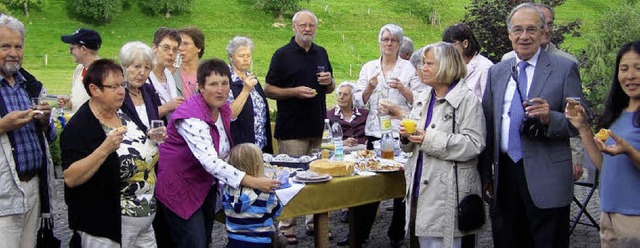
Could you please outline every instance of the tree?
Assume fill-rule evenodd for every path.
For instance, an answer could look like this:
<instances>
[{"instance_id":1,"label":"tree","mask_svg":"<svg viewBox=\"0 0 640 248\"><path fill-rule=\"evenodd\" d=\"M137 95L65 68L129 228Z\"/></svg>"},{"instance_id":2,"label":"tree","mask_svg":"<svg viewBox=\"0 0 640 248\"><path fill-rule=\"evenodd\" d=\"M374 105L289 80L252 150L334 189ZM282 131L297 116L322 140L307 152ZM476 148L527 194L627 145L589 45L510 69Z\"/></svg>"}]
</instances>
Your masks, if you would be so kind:
<instances>
[{"instance_id":1,"label":"tree","mask_svg":"<svg viewBox=\"0 0 640 248\"><path fill-rule=\"evenodd\" d=\"M30 8L35 9L40 9L46 4L46 0L2 0L1 3L10 8L23 10L24 12L25 17L29 18L29 10Z\"/></svg>"},{"instance_id":2,"label":"tree","mask_svg":"<svg viewBox=\"0 0 640 248\"><path fill-rule=\"evenodd\" d=\"M585 38L589 41L589 45L578 57L581 63L581 76L583 84L583 89L585 97L592 106L596 114L601 113L604 107L604 103L612 83L616 55L621 46L625 43L640 39L640 12L637 11L640 6L637 0L627 1L620 5L605 11L596 22L595 32L590 36Z\"/></svg>"},{"instance_id":3,"label":"tree","mask_svg":"<svg viewBox=\"0 0 640 248\"><path fill-rule=\"evenodd\" d=\"M512 50L512 46L507 33L506 19L513 8L522 3L532 1L522 0L473 0L472 5L466 8L468 12L465 16L463 20L473 31L481 46L485 55L494 62L500 61L502 55ZM561 25L555 24L555 28L552 40L553 44L560 45L564 40L564 36L570 34L578 37L579 33L577 30L580 26L580 21L576 20L565 25ZM542 3L555 7L563 3L565 0L546 0Z\"/></svg>"},{"instance_id":4,"label":"tree","mask_svg":"<svg viewBox=\"0 0 640 248\"><path fill-rule=\"evenodd\" d=\"M113 18L117 16L122 12L123 6L123 0L67 0L67 8L72 15L91 23L98 24L102 24L110 22Z\"/></svg>"},{"instance_id":5,"label":"tree","mask_svg":"<svg viewBox=\"0 0 640 248\"><path fill-rule=\"evenodd\" d=\"M170 18L172 13L177 13L186 12L190 11L194 1L192 0L161 0L151 1L141 0L140 5L144 11L148 12L152 14L163 14L166 18Z\"/></svg>"}]
</instances>

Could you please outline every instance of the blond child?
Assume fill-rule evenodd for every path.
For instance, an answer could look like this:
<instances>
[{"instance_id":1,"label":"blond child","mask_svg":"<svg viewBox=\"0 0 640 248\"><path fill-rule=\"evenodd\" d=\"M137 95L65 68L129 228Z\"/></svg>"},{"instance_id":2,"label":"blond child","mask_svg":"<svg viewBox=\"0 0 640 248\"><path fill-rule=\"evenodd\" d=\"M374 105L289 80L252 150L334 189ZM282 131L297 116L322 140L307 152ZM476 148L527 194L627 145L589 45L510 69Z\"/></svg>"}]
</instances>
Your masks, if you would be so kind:
<instances>
[{"instance_id":1,"label":"blond child","mask_svg":"<svg viewBox=\"0 0 640 248\"><path fill-rule=\"evenodd\" d=\"M266 193L250 188L241 186L237 189L229 186L224 186L222 201L226 216L226 226L229 240L228 247L271 247L272 240L271 239L273 234L276 230L273 219L281 214L282 206L274 192ZM244 143L235 146L231 149L229 157L229 163L249 175L256 177L264 176L264 173L261 149L257 145L250 143Z\"/></svg>"}]
</instances>

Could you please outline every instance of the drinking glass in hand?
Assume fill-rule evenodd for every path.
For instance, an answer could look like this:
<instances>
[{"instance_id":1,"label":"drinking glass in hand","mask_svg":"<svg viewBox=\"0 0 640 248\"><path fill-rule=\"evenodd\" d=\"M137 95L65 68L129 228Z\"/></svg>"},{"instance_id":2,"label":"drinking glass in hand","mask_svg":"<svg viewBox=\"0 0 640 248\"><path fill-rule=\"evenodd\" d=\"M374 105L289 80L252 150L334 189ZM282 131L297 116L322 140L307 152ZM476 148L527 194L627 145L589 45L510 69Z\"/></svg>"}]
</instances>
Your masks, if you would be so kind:
<instances>
[{"instance_id":1,"label":"drinking glass in hand","mask_svg":"<svg viewBox=\"0 0 640 248\"><path fill-rule=\"evenodd\" d=\"M164 142L164 137L166 134L166 129L162 120L152 120L151 123L151 127L148 133L150 139L154 142L158 144L160 144Z\"/></svg>"},{"instance_id":2,"label":"drinking glass in hand","mask_svg":"<svg viewBox=\"0 0 640 248\"><path fill-rule=\"evenodd\" d=\"M40 104L40 97L32 97L30 98L31 102L31 109L36 110Z\"/></svg>"}]
</instances>

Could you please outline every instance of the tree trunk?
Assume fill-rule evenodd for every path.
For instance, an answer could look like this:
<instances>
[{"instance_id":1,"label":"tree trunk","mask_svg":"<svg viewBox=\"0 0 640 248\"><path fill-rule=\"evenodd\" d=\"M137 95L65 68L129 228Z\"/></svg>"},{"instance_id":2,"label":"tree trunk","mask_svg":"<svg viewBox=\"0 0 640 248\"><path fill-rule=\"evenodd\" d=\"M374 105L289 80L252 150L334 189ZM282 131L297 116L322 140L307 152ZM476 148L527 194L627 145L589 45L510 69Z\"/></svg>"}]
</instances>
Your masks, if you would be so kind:
<instances>
[{"instance_id":1,"label":"tree trunk","mask_svg":"<svg viewBox=\"0 0 640 248\"><path fill-rule=\"evenodd\" d=\"M171 16L171 15L170 11L171 13L170 9L167 8L165 11L165 18L169 19Z\"/></svg>"}]
</instances>

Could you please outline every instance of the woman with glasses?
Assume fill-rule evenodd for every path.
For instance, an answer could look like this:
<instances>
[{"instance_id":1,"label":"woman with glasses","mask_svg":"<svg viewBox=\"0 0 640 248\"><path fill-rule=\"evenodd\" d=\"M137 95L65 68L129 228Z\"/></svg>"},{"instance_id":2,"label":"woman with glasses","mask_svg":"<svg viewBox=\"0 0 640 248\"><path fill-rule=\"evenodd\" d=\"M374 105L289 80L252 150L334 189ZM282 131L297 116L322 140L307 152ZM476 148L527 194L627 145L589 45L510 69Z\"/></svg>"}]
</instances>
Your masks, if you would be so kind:
<instances>
[{"instance_id":1,"label":"woman with glasses","mask_svg":"<svg viewBox=\"0 0 640 248\"><path fill-rule=\"evenodd\" d=\"M121 108L126 94L122 67L111 60L101 59L91 64L83 80L84 87L91 99L81 106L62 132L60 140L64 173L65 191L65 201L68 207L69 226L74 232L71 242L73 247L155 247L156 243L152 223L157 208L154 193L156 178L154 168L158 155L158 149L147 137L144 131L145 126L138 118L131 118L136 115L125 108Z\"/></svg>"},{"instance_id":2,"label":"woman with glasses","mask_svg":"<svg viewBox=\"0 0 640 248\"><path fill-rule=\"evenodd\" d=\"M381 28L377 39L381 56L377 59L367 62L362 68L357 83L357 90L353 96L357 106L368 106L369 113L365 126L365 134L368 140L367 149L373 150L373 141L379 140L385 130L381 130L378 109L379 101L386 101L398 105L403 111L408 112L413 101L414 93L424 90L424 86L419 81L415 69L410 62L399 57L400 44L404 37L403 30L400 26L393 24L386 24ZM375 218L375 214L379 206L379 202L359 206L362 210L357 211L356 243L363 243L368 237ZM391 120L394 136L398 137L397 131L399 126L400 120ZM340 245L348 244L347 240L343 240Z\"/></svg>"},{"instance_id":3,"label":"woman with glasses","mask_svg":"<svg viewBox=\"0 0 640 248\"><path fill-rule=\"evenodd\" d=\"M179 53L181 60L180 67L176 69L173 75L177 86L178 94L183 96L185 100L194 95L197 90L197 71L200 59L202 58L205 48L205 36L199 28L195 27L187 27L179 30L181 41L179 47Z\"/></svg>"},{"instance_id":4,"label":"woman with glasses","mask_svg":"<svg viewBox=\"0 0 640 248\"><path fill-rule=\"evenodd\" d=\"M268 103L264 92L252 70L253 63L252 56L254 45L253 41L247 37L237 36L232 39L226 47L231 75L230 91L228 99L232 112L231 132L234 145L249 142L257 145L262 149L263 153L273 153L269 109Z\"/></svg>"},{"instance_id":5,"label":"woman with glasses","mask_svg":"<svg viewBox=\"0 0 640 248\"><path fill-rule=\"evenodd\" d=\"M148 78L147 83L152 84L159 96L162 105L159 108L159 116L166 116L168 120L171 114L184 100L183 95L178 94L178 90L170 69L175 62L181 40L180 34L177 30L164 27L160 27L155 33L152 48L155 59L155 65Z\"/></svg>"}]
</instances>

